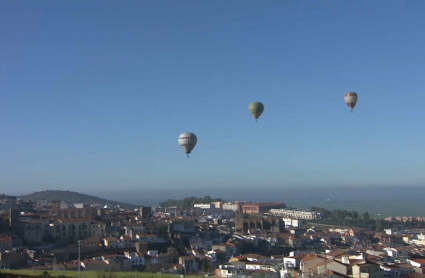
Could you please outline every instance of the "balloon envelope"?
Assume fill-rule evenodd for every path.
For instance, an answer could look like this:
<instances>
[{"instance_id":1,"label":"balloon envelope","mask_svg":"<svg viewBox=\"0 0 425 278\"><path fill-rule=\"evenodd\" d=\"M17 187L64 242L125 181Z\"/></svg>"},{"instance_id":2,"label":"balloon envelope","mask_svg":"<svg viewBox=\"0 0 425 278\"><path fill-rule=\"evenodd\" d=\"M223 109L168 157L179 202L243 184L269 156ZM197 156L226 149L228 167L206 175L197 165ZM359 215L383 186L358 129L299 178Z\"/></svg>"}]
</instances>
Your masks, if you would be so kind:
<instances>
[{"instance_id":1,"label":"balloon envelope","mask_svg":"<svg viewBox=\"0 0 425 278\"><path fill-rule=\"evenodd\" d=\"M185 152L187 154L191 153L192 149L193 150L197 143L197 138L195 134L188 132L187 132L180 135L178 140L179 144Z\"/></svg>"},{"instance_id":2,"label":"balloon envelope","mask_svg":"<svg viewBox=\"0 0 425 278\"><path fill-rule=\"evenodd\" d=\"M264 110L264 105L260 102L254 102L249 105L249 111L256 120L260 117Z\"/></svg>"},{"instance_id":3,"label":"balloon envelope","mask_svg":"<svg viewBox=\"0 0 425 278\"><path fill-rule=\"evenodd\" d=\"M357 101L358 101L358 97L356 93L354 92L348 92L347 94L346 92L344 99L348 107L349 107L352 111L356 105Z\"/></svg>"}]
</instances>

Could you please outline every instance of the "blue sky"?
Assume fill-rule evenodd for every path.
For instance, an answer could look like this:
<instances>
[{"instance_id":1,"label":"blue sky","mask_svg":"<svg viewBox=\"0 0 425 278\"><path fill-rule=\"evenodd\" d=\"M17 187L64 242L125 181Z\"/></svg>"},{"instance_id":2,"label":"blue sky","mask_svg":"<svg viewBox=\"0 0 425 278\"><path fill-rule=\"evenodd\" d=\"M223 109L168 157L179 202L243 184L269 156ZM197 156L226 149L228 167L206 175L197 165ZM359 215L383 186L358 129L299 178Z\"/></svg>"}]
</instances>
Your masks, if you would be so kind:
<instances>
[{"instance_id":1,"label":"blue sky","mask_svg":"<svg viewBox=\"0 0 425 278\"><path fill-rule=\"evenodd\" d=\"M193 190L225 189L329 187L352 188L370 186L422 186L425 179L424 85L425 45L423 13L425 2L421 1L162 1L9 1L0 2L0 192L18 194L49 189L65 189L83 192L156 189L161 190ZM194 132L199 138L189 160L177 143L178 136L184 132ZM264 102L265 110L257 124L248 112L248 104L254 101ZM360 100L352 115L342 99L347 91L357 91Z\"/></svg>"}]
</instances>

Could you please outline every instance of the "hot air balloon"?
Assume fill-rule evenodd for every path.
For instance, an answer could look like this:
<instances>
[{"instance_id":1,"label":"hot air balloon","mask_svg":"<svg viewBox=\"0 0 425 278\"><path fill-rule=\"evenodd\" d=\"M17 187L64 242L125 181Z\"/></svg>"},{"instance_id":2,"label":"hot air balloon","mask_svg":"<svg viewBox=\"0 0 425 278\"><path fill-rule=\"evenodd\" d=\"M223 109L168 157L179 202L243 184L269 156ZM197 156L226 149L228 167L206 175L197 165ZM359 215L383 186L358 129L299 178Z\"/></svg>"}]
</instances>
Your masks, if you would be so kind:
<instances>
[{"instance_id":1,"label":"hot air balloon","mask_svg":"<svg viewBox=\"0 0 425 278\"><path fill-rule=\"evenodd\" d=\"M260 102L254 102L249 105L249 112L252 114L256 121L260 117L264 110L264 105Z\"/></svg>"},{"instance_id":2,"label":"hot air balloon","mask_svg":"<svg viewBox=\"0 0 425 278\"><path fill-rule=\"evenodd\" d=\"M354 92L348 92L347 94L346 92L344 99L347 105L351 110L351 114L353 111L354 107L355 107L358 100L358 97L356 93Z\"/></svg>"},{"instance_id":3,"label":"hot air balloon","mask_svg":"<svg viewBox=\"0 0 425 278\"><path fill-rule=\"evenodd\" d=\"M179 144L185 152L187 155L188 158L189 156L189 155L196 145L197 143L197 138L195 134L188 132L181 134L178 139Z\"/></svg>"}]
</instances>

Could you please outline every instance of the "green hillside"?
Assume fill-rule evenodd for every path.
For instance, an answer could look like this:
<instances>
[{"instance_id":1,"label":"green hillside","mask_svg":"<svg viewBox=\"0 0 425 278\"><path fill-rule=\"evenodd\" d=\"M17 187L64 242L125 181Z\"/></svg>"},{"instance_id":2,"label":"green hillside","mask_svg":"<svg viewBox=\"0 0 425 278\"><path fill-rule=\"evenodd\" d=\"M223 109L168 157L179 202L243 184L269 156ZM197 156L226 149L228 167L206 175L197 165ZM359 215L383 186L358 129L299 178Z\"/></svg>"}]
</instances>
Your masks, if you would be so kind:
<instances>
[{"instance_id":1,"label":"green hillside","mask_svg":"<svg viewBox=\"0 0 425 278\"><path fill-rule=\"evenodd\" d=\"M31 200L35 201L45 199L50 201L55 200L60 200L69 203L82 203L95 204L99 204L103 206L106 204L110 207L118 205L125 209L133 209L139 207L135 205L119 202L108 200L106 199L80 193L66 190L46 190L44 191L36 192L28 195L18 196L19 199L26 200Z\"/></svg>"}]
</instances>

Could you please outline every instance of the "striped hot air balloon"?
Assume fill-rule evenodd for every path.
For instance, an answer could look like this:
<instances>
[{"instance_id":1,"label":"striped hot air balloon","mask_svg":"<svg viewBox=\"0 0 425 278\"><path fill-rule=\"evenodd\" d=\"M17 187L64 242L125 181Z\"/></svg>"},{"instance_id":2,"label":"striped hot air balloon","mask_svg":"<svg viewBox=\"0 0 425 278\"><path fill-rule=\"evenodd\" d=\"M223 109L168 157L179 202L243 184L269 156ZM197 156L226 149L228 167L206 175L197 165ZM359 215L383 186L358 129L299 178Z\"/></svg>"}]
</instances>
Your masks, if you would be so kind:
<instances>
[{"instance_id":1,"label":"striped hot air balloon","mask_svg":"<svg viewBox=\"0 0 425 278\"><path fill-rule=\"evenodd\" d=\"M354 92L348 92L347 94L346 92L344 99L347 105L351 110L352 113L354 108L355 107L358 100L358 97L356 93Z\"/></svg>"},{"instance_id":2,"label":"striped hot air balloon","mask_svg":"<svg viewBox=\"0 0 425 278\"><path fill-rule=\"evenodd\" d=\"M260 102L254 102L249 105L249 111L255 119L257 121L258 118L260 117L264 110L264 105Z\"/></svg>"},{"instance_id":3,"label":"striped hot air balloon","mask_svg":"<svg viewBox=\"0 0 425 278\"><path fill-rule=\"evenodd\" d=\"M181 134L178 139L179 144L185 152L187 155L188 158L189 156L189 155L196 145L197 143L197 138L195 134L188 132Z\"/></svg>"}]
</instances>

